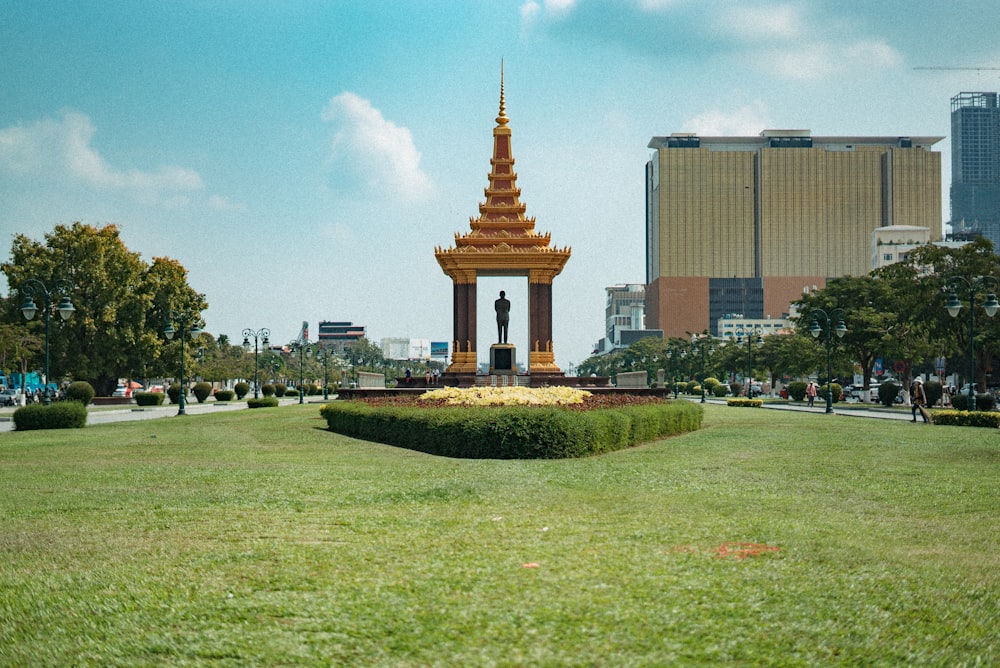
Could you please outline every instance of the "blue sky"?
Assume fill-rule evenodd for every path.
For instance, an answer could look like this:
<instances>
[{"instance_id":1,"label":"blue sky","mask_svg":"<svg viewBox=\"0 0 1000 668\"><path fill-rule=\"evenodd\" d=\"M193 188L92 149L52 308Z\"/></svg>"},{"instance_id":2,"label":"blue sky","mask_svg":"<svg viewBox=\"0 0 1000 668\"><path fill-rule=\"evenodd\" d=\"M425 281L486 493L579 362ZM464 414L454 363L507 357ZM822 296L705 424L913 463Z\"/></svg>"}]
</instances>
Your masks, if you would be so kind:
<instances>
[{"instance_id":1,"label":"blue sky","mask_svg":"<svg viewBox=\"0 0 1000 668\"><path fill-rule=\"evenodd\" d=\"M571 246L574 253L553 287L555 359L564 370L586 358L602 334L606 285L645 281L643 171L650 137L678 131L754 135L766 128L810 128L815 135L949 135L949 97L961 91L1000 90L1000 71L914 71L919 66L1000 66L1000 48L994 36L1000 10L986 1L777 2L696 0L331 1L195 0L94 1L0 0L0 257L6 257L16 232L39 239L59 223L117 224L127 245L145 257L172 256L188 268L190 284L208 297L207 330L238 339L243 328L269 327L276 342L294 339L302 321L347 320L368 325L369 337L451 338L451 282L434 261L434 246L450 246L485 196L502 58L522 202L556 247ZM500 288L513 298L511 340L527 351L526 280L489 278L480 282L480 305L488 308ZM479 350L486 351L495 328L492 313L481 311ZM951 146L941 141L946 219Z\"/></svg>"}]
</instances>

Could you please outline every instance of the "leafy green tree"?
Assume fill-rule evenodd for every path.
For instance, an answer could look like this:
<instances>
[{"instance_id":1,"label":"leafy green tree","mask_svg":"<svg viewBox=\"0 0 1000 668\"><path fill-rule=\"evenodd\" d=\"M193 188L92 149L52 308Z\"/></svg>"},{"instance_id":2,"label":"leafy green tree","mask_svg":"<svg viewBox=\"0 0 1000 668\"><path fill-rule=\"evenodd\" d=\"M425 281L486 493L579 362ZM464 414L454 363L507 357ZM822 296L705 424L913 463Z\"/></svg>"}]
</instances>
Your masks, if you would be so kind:
<instances>
[{"instance_id":1,"label":"leafy green tree","mask_svg":"<svg viewBox=\"0 0 1000 668\"><path fill-rule=\"evenodd\" d=\"M7 277L10 293L18 295L23 281L34 278L51 287L57 279L66 279L73 287L68 294L77 310L70 320L56 324L50 334L50 363L54 379L67 376L88 381L100 395L110 394L120 377L142 377L172 370L179 357L169 354L171 348L180 346L179 340L166 345L162 335L170 311L183 310L192 316L194 325L207 305L204 296L188 287L186 270L176 260L156 257L149 265L123 244L117 226L109 225L100 228L76 222L69 226L59 225L40 243L22 235L15 235L9 261L0 266ZM24 323L15 300L9 300L3 318L8 323ZM30 332L39 333L45 325L37 319L22 325Z\"/></svg>"}]
</instances>

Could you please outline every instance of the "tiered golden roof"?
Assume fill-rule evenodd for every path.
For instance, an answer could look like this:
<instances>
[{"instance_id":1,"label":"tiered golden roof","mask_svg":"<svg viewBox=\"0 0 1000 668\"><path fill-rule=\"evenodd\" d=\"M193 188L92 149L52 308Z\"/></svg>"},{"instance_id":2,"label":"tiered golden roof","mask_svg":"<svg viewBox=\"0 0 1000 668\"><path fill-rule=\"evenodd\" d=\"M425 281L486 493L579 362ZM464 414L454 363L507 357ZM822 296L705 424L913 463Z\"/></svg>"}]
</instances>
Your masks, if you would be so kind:
<instances>
[{"instance_id":1,"label":"tiered golden roof","mask_svg":"<svg viewBox=\"0 0 1000 668\"><path fill-rule=\"evenodd\" d=\"M470 232L455 234L455 247L447 248L435 247L435 255L443 271L459 283L475 283L475 275L528 275L530 283L551 283L553 277L560 273L571 253L569 246L561 249L550 246L550 233L541 234L534 231L535 218L525 216L526 206L521 202L511 147L511 132L506 114L503 75L501 71L501 83L499 113L493 133L494 145L488 186L484 190L486 201L479 204L479 217L470 217Z\"/></svg>"}]
</instances>

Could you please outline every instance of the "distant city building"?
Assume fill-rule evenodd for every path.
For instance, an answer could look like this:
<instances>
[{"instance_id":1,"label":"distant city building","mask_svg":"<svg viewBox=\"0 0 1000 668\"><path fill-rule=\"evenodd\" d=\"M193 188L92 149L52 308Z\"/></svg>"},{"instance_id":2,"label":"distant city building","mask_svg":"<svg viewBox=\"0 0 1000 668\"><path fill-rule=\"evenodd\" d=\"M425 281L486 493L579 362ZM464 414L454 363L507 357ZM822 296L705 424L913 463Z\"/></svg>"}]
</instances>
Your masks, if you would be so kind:
<instances>
[{"instance_id":1,"label":"distant city building","mask_svg":"<svg viewBox=\"0 0 1000 668\"><path fill-rule=\"evenodd\" d=\"M637 341L650 336L663 337L663 330L646 330L645 325L645 286L641 284L619 284L606 288L607 297L605 322L606 326L605 336L595 346L594 354L604 354L614 350L626 348Z\"/></svg>"},{"instance_id":2,"label":"distant city building","mask_svg":"<svg viewBox=\"0 0 1000 668\"><path fill-rule=\"evenodd\" d=\"M824 287L830 277L867 274L871 269L871 234L876 228L899 224L928 228L930 241L941 239L942 218L940 153L931 149L942 137L882 136L812 137L810 130L766 130L756 137L701 137L690 133L652 138L648 146L656 151L646 168L646 326L658 328L671 337L707 330L718 337L718 323L726 314L740 313L753 320L785 315L804 290Z\"/></svg>"},{"instance_id":3,"label":"distant city building","mask_svg":"<svg viewBox=\"0 0 1000 668\"><path fill-rule=\"evenodd\" d=\"M365 325L356 325L352 322L332 321L320 321L318 325L318 340L321 345L329 348L338 353L343 353L345 349L366 336Z\"/></svg>"},{"instance_id":4,"label":"distant city building","mask_svg":"<svg viewBox=\"0 0 1000 668\"><path fill-rule=\"evenodd\" d=\"M384 358L394 360L429 360L431 357L431 341L426 339L402 338L398 337L396 338L385 338L381 339L381 347Z\"/></svg>"},{"instance_id":5,"label":"distant city building","mask_svg":"<svg viewBox=\"0 0 1000 668\"><path fill-rule=\"evenodd\" d=\"M951 98L951 151L952 155L951 222L953 233L957 238L986 237L993 242L995 251L1000 252L1000 109L997 92L963 92Z\"/></svg>"},{"instance_id":6,"label":"distant city building","mask_svg":"<svg viewBox=\"0 0 1000 668\"><path fill-rule=\"evenodd\" d=\"M909 252L920 246L927 244L930 240L930 230L925 227L898 225L875 228L871 236L871 270L907 260Z\"/></svg>"}]
</instances>

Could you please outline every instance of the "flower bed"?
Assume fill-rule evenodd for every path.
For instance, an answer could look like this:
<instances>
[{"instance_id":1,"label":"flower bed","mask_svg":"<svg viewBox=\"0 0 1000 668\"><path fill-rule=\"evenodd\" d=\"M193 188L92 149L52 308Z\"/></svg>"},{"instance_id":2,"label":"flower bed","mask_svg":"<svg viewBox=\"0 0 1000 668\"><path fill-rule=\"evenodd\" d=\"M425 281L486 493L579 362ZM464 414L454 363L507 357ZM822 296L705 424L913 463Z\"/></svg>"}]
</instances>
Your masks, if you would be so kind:
<instances>
[{"instance_id":1,"label":"flower bed","mask_svg":"<svg viewBox=\"0 0 1000 668\"><path fill-rule=\"evenodd\" d=\"M656 398L606 394L583 396L571 403L559 404L544 392L537 392L535 402L520 394L503 399L516 404L457 405L446 403L456 398L450 393L421 400L404 397L390 397L327 404L320 410L330 430L350 436L444 456L470 458L514 459L579 457L611 451L700 428L703 412L700 405L685 401L664 401ZM470 390L462 390L468 400L483 401L488 399ZM554 396L567 397L561 392L570 388L552 388L560 390Z\"/></svg>"}]
</instances>

